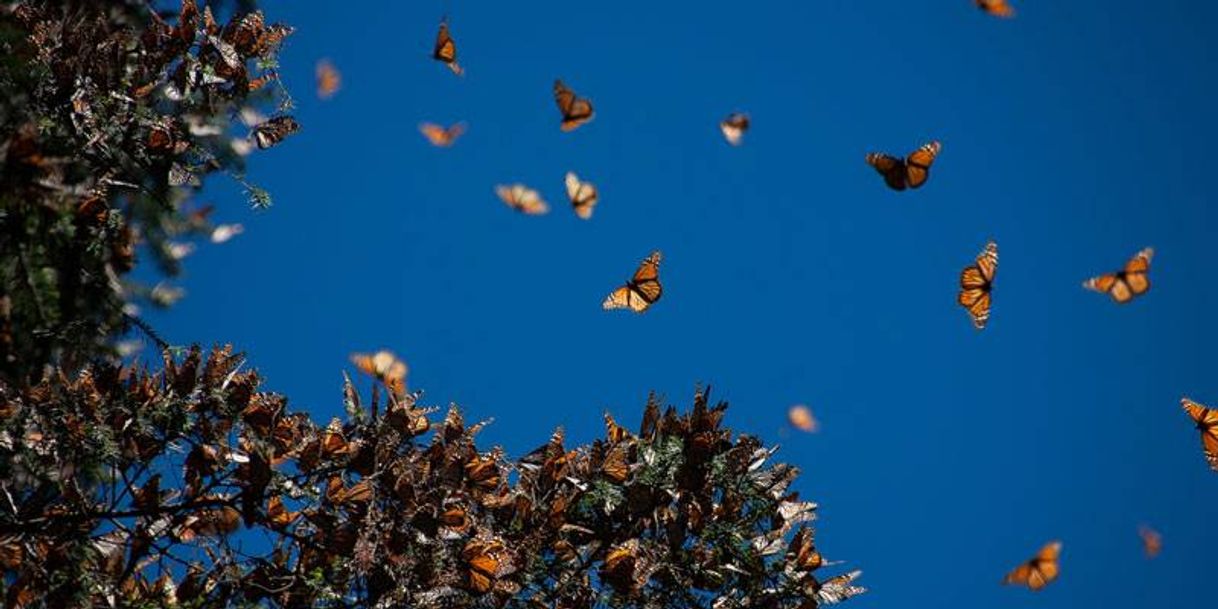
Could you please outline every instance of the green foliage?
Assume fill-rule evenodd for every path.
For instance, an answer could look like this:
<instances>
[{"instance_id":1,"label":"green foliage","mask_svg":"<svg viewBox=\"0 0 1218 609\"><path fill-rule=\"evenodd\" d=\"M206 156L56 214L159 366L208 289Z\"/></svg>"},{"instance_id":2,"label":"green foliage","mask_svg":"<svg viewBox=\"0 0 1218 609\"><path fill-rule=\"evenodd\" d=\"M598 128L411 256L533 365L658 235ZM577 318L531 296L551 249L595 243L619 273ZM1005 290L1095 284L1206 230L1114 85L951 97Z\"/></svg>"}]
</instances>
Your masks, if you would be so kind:
<instances>
[{"instance_id":1,"label":"green foliage","mask_svg":"<svg viewBox=\"0 0 1218 609\"><path fill-rule=\"evenodd\" d=\"M200 10L194 0L185 0L176 15L150 14L147 3L85 0L23 1L0 9L0 181L0 378L21 382L36 380L44 365L58 361L71 369L111 350L111 338L127 329L132 317L123 307L141 298L161 307L177 299L172 287L150 288L128 279L141 251L146 253L161 274L172 277L181 271L181 257L191 250L185 240L211 233L210 209L192 206L191 196L209 174L220 172L239 177L251 146L232 117L255 115L256 108L287 104L283 87L265 87L267 74L257 65L273 65L279 44L292 30L283 25L265 25L260 12L239 13L225 25L216 21L210 7ZM265 209L272 201L268 192L246 184L251 206Z\"/></svg>"}]
</instances>

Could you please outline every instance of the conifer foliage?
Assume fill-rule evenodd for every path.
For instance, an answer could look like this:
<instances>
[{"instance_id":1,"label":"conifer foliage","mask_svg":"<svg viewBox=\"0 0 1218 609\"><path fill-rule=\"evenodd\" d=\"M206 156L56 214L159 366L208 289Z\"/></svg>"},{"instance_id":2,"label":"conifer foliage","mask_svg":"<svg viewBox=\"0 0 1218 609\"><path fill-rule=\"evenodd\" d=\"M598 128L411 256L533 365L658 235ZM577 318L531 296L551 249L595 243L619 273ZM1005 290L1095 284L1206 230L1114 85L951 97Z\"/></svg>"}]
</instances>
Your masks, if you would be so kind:
<instances>
[{"instance_id":1,"label":"conifer foliage","mask_svg":"<svg viewBox=\"0 0 1218 609\"><path fill-rule=\"evenodd\" d=\"M127 279L138 255L151 257L164 275L176 275L185 246L180 240L211 231L210 208L193 206L189 196L207 174L222 172L241 182L255 205L269 205L269 195L242 178L242 158L254 143L280 141L295 123L288 115L261 121L257 109L279 112L289 102L274 72L276 50L292 28L266 23L260 12L236 13L226 22L219 22L210 8L185 0L175 16L152 12L142 0L29 0L0 7L0 209L0 375L13 381L35 378L45 363L65 358L77 366L106 351L111 338L134 319L124 304L142 301L161 306L173 303L179 292L167 286L146 286ZM253 138L239 133L242 115L250 119Z\"/></svg>"}]
</instances>

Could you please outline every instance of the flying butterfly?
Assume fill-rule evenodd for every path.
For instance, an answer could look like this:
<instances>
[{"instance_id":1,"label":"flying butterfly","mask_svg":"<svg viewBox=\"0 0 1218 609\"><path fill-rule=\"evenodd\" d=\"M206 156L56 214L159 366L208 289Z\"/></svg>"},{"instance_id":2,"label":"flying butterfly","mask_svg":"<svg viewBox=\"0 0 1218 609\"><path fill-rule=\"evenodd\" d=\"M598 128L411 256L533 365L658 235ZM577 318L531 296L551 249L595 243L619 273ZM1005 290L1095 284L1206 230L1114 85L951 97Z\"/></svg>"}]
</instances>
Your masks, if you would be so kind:
<instances>
[{"instance_id":1,"label":"flying butterfly","mask_svg":"<svg viewBox=\"0 0 1218 609\"><path fill-rule=\"evenodd\" d=\"M591 218L594 208L598 202L599 194L595 186L588 182L580 181L577 175L573 172L568 172L565 177L565 183L568 196L574 211L579 218L586 220Z\"/></svg>"},{"instance_id":2,"label":"flying butterfly","mask_svg":"<svg viewBox=\"0 0 1218 609\"><path fill-rule=\"evenodd\" d=\"M319 98L324 100L332 97L341 88L341 75L331 62L325 59L321 59L316 65L315 71L317 86L317 94Z\"/></svg>"},{"instance_id":3,"label":"flying butterfly","mask_svg":"<svg viewBox=\"0 0 1218 609\"><path fill-rule=\"evenodd\" d=\"M496 195L512 209L528 215L539 215L547 213L549 209L548 205L540 196L538 192L521 184L499 185L495 188Z\"/></svg>"},{"instance_id":4,"label":"flying butterfly","mask_svg":"<svg viewBox=\"0 0 1218 609\"><path fill-rule=\"evenodd\" d=\"M1142 541L1144 552L1147 558L1154 558L1162 551L1162 537L1157 531L1144 525L1139 527L1139 535Z\"/></svg>"},{"instance_id":5,"label":"flying butterfly","mask_svg":"<svg viewBox=\"0 0 1218 609\"><path fill-rule=\"evenodd\" d=\"M1058 577L1059 571L1059 557L1062 544L1058 541L1053 541L1043 546L1035 557L1020 565L1007 574L1003 581L1004 584L1024 585L1034 591L1039 591Z\"/></svg>"},{"instance_id":6,"label":"flying butterfly","mask_svg":"<svg viewBox=\"0 0 1218 609\"><path fill-rule=\"evenodd\" d=\"M562 115L561 130L565 132L573 130L592 119L594 115L593 106L589 100L578 96L559 79L555 79L553 88L555 101Z\"/></svg>"},{"instance_id":7,"label":"flying butterfly","mask_svg":"<svg viewBox=\"0 0 1218 609\"><path fill-rule=\"evenodd\" d=\"M373 354L355 353L350 356L351 361L361 372L382 382L397 394L405 394L405 380L408 370L408 366L391 352L384 349Z\"/></svg>"},{"instance_id":8,"label":"flying butterfly","mask_svg":"<svg viewBox=\"0 0 1218 609\"><path fill-rule=\"evenodd\" d=\"M662 287L658 278L658 270L662 255L659 251L653 251L640 265L631 279L624 285L611 292L605 299L602 304L603 309L608 310L627 308L637 313L643 313L662 296Z\"/></svg>"},{"instance_id":9,"label":"flying butterfly","mask_svg":"<svg viewBox=\"0 0 1218 609\"><path fill-rule=\"evenodd\" d=\"M456 60L456 46L449 32L447 19L441 21L435 42L432 58L445 64L455 75L463 75L463 70Z\"/></svg>"},{"instance_id":10,"label":"flying butterfly","mask_svg":"<svg viewBox=\"0 0 1218 609\"><path fill-rule=\"evenodd\" d=\"M1124 304L1145 293L1150 289L1149 273L1151 259L1154 253L1154 249L1149 247L1142 250L1129 260L1121 270L1091 278L1083 283L1083 288L1107 294L1115 301L1120 304Z\"/></svg>"},{"instance_id":11,"label":"flying butterfly","mask_svg":"<svg viewBox=\"0 0 1218 609\"><path fill-rule=\"evenodd\" d=\"M984 249L977 257L974 263L964 268L960 276L960 290L957 301L960 306L964 307L972 318L974 326L979 330L984 328L990 316L992 288L998 262L998 250L995 241L989 241Z\"/></svg>"},{"instance_id":12,"label":"flying butterfly","mask_svg":"<svg viewBox=\"0 0 1218 609\"><path fill-rule=\"evenodd\" d=\"M1195 423L1196 428L1200 433L1203 451L1207 462L1214 471L1218 471L1218 409L1209 408L1184 397L1182 403L1183 408Z\"/></svg>"},{"instance_id":13,"label":"flying butterfly","mask_svg":"<svg viewBox=\"0 0 1218 609\"><path fill-rule=\"evenodd\" d=\"M252 133L256 143L260 149L268 149L278 144L284 139L300 130L300 126L291 116L287 115L273 118L255 126Z\"/></svg>"},{"instance_id":14,"label":"flying butterfly","mask_svg":"<svg viewBox=\"0 0 1218 609\"><path fill-rule=\"evenodd\" d=\"M1010 18L1015 15L1015 11L1006 0L974 0L977 7L981 10L992 16L1006 18Z\"/></svg>"},{"instance_id":15,"label":"flying butterfly","mask_svg":"<svg viewBox=\"0 0 1218 609\"><path fill-rule=\"evenodd\" d=\"M729 115L720 122L719 126L723 135L727 142L733 146L737 146L741 144L744 134L750 127L750 119L747 114L737 112Z\"/></svg>"},{"instance_id":16,"label":"flying butterfly","mask_svg":"<svg viewBox=\"0 0 1218 609\"><path fill-rule=\"evenodd\" d=\"M900 191L919 188L928 180L930 168L942 148L939 141L932 141L919 148L903 159L880 153L869 153L865 158L866 162L882 175L887 185L893 190Z\"/></svg>"},{"instance_id":17,"label":"flying butterfly","mask_svg":"<svg viewBox=\"0 0 1218 609\"><path fill-rule=\"evenodd\" d=\"M453 145L459 137L463 135L467 129L466 123L460 122L454 124L446 128L434 123L424 122L419 125L419 129L422 134L433 146L440 147L449 147Z\"/></svg>"},{"instance_id":18,"label":"flying butterfly","mask_svg":"<svg viewBox=\"0 0 1218 609\"><path fill-rule=\"evenodd\" d=\"M818 431L819 427L819 423L812 413L811 409L801 403L790 407L788 411L788 422L795 428L805 432L812 433Z\"/></svg>"}]
</instances>

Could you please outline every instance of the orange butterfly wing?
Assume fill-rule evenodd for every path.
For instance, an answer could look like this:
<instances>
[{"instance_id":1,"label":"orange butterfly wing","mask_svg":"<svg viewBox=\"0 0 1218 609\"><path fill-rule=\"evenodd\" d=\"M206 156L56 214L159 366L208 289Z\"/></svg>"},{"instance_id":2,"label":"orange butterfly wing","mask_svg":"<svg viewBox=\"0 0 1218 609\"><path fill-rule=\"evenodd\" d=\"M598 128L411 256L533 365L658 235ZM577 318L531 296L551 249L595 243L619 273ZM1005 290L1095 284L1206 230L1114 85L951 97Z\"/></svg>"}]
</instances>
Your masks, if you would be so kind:
<instances>
[{"instance_id":1,"label":"orange butterfly wing","mask_svg":"<svg viewBox=\"0 0 1218 609\"><path fill-rule=\"evenodd\" d=\"M1137 296L1143 294L1149 290L1150 286L1148 275L1150 267L1150 261L1153 256L1153 248L1145 248L1128 261L1123 271L1125 275L1125 280L1133 296Z\"/></svg>"},{"instance_id":2,"label":"orange butterfly wing","mask_svg":"<svg viewBox=\"0 0 1218 609\"><path fill-rule=\"evenodd\" d=\"M939 141L932 141L910 154L905 161L905 175L909 188L915 189L920 187L928 180L930 168L942 148Z\"/></svg>"}]
</instances>

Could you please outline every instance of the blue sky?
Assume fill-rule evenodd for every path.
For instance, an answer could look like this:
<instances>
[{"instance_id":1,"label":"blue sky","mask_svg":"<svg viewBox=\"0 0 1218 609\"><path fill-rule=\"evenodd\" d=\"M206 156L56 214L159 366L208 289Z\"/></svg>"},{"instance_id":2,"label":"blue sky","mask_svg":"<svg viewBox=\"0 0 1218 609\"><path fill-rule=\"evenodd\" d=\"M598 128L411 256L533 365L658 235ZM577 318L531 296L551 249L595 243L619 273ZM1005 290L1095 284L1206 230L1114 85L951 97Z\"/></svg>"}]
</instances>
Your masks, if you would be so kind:
<instances>
[{"instance_id":1,"label":"blue sky","mask_svg":"<svg viewBox=\"0 0 1218 609\"><path fill-rule=\"evenodd\" d=\"M187 299L153 321L173 343L233 341L293 405L325 420L341 411L339 388L349 352L390 348L410 362L409 384L434 404L459 403L473 418L497 417L482 438L519 456L562 424L577 442L597 435L605 408L633 426L651 389L684 406L699 381L732 402L728 424L782 445L781 456L804 469L799 488L822 505L818 542L825 555L861 569L869 592L854 607L1200 607L1212 602L1218 476L1208 471L1179 400L1183 394L1217 406L1214 253L1207 242L1218 230L1209 169L1218 76L1217 5L1179 0L1046 3L1015 0L1016 20L987 19L968 1L700 2L695 11L673 2L379 2L374 13L318 2L264 1L268 16L297 26L281 58L304 131L251 163L251 177L276 196L270 212L248 211L232 185L212 183L202 199L218 203L217 221L243 221L248 231L224 246L205 246L187 263ZM979 334L954 302L957 276L991 237L1001 256L991 325ZM906 152L934 137L945 146L926 188L892 193L862 160L867 151ZM598 303L652 249L662 249L665 296L646 316L603 312ZM1145 245L1156 247L1150 294L1124 308L1078 286L1091 275L1116 268ZM1004 573L1051 538L1064 541L1061 579L1039 594L998 585ZM550 88L556 76L595 102L597 119L572 133L560 133ZM540 190L555 209L546 217L518 216L495 199L493 185L520 181ZM569 169L600 187L602 200L591 222L578 221L566 205L561 179ZM447 10L466 76L459 79L428 58L438 19ZM422 121L468 121L471 130L452 149L431 148L416 131ZM313 63L325 56L343 71L343 91L326 103L313 96ZM716 122L735 110L750 112L754 127L738 150L723 143ZM783 429L787 406L809 403L822 420L822 433L807 436ZM1163 531L1165 552L1154 562L1143 558L1136 530L1141 522Z\"/></svg>"}]
</instances>

